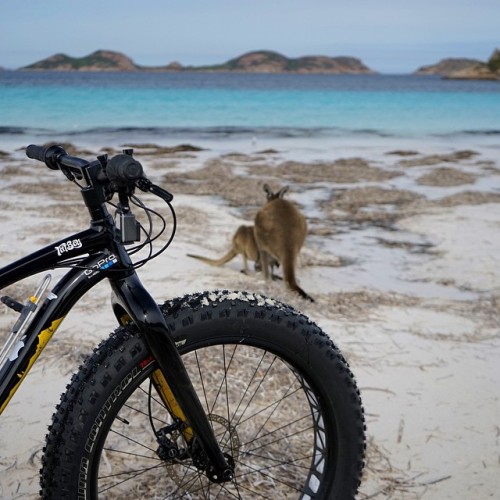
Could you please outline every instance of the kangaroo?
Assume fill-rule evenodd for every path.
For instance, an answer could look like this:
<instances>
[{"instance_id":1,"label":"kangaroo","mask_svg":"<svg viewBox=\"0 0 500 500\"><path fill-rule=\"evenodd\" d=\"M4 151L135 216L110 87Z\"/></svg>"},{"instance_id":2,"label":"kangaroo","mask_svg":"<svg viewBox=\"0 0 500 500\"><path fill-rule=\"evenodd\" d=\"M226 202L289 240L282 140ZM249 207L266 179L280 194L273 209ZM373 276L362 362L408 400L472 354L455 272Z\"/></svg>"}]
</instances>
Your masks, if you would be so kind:
<instances>
[{"instance_id":1,"label":"kangaroo","mask_svg":"<svg viewBox=\"0 0 500 500\"><path fill-rule=\"evenodd\" d=\"M254 234L253 226L249 226L241 225L236 231L232 239L232 247L224 256L219 259L212 259L198 255L188 254L188 256L192 257L214 266L221 266L234 258L239 254L241 254L243 258L244 268L242 272L248 275L248 260L255 261L258 265L259 256Z\"/></svg>"},{"instance_id":2,"label":"kangaroo","mask_svg":"<svg viewBox=\"0 0 500 500\"><path fill-rule=\"evenodd\" d=\"M263 188L267 195L267 202L256 215L254 225L254 233L259 251L260 261L266 279L270 279L272 275L273 260L282 266L284 279L290 289L296 291L303 297L311 301L314 301L296 282L295 273L297 257L306 237L307 229L306 219L291 202L282 198L288 190L288 186L283 188L275 194L266 183Z\"/></svg>"}]
</instances>

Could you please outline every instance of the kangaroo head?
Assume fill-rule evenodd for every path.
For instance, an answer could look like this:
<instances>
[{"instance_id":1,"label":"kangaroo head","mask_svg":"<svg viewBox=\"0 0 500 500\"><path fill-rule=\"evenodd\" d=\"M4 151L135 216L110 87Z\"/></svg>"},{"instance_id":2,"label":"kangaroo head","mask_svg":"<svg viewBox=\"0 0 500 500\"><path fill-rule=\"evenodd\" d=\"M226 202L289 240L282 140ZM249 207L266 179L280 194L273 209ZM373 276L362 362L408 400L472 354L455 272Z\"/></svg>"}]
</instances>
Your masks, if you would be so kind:
<instances>
[{"instance_id":1,"label":"kangaroo head","mask_svg":"<svg viewBox=\"0 0 500 500\"><path fill-rule=\"evenodd\" d=\"M270 201L279 198L283 198L285 194L289 189L288 185L284 187L277 192L275 193L272 191L268 184L264 184L263 188L266 193L267 197L267 201Z\"/></svg>"}]
</instances>

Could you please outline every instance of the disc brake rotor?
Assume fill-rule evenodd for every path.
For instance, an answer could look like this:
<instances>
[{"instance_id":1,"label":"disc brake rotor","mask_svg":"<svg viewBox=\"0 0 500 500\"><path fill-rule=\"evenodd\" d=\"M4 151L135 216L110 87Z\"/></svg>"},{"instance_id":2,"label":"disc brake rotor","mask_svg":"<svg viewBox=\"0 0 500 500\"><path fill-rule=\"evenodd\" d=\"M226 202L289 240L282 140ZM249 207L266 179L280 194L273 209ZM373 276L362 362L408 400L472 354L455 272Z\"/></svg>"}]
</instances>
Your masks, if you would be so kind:
<instances>
[{"instance_id":1,"label":"disc brake rotor","mask_svg":"<svg viewBox=\"0 0 500 500\"><path fill-rule=\"evenodd\" d=\"M213 428L216 437L223 453L231 456L235 464L238 459L241 446L241 442L235 428L231 425L227 419L219 415L213 414L209 414L207 417ZM166 467L168 476L174 481L177 486L190 493L199 491L200 487L199 481L203 480L208 483L209 479L200 471L194 466L191 459L169 464ZM193 480L193 476L200 476L198 481Z\"/></svg>"}]
</instances>

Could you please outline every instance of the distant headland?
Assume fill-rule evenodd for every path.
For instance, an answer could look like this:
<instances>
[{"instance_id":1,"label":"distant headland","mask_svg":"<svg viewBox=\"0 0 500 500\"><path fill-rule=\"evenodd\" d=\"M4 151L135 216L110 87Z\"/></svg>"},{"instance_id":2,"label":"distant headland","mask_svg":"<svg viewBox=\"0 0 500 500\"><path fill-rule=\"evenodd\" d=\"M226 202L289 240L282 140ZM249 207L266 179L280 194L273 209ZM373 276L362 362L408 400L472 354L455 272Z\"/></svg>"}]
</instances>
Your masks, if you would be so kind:
<instances>
[{"instance_id":1,"label":"distant headland","mask_svg":"<svg viewBox=\"0 0 500 500\"><path fill-rule=\"evenodd\" d=\"M77 58L62 54L57 54L19 69L19 71L70 71L93 72L181 72L185 71L202 72L276 73L323 74L376 74L377 72L367 66L358 58L345 56L330 57L326 56L306 56L290 58L274 51L264 50L249 52L220 64L199 66L185 66L178 62L172 62L164 66L144 66L136 64L130 57L119 52L107 50L98 50L86 56ZM433 64L420 67L412 74L419 75L438 75L445 79L463 79L500 80L500 49L495 49L487 61L463 58L447 58Z\"/></svg>"},{"instance_id":2,"label":"distant headland","mask_svg":"<svg viewBox=\"0 0 500 500\"><path fill-rule=\"evenodd\" d=\"M447 79L471 79L494 80L500 80L500 50L496 48L488 61L484 62L475 59L457 58L450 58L444 59L436 64L422 67L417 70L415 74L422 75L437 74Z\"/></svg>"},{"instance_id":3,"label":"distant headland","mask_svg":"<svg viewBox=\"0 0 500 500\"><path fill-rule=\"evenodd\" d=\"M276 52L264 50L247 53L221 64L201 66L184 66L178 62L173 62L165 66L157 66L153 67L136 65L132 59L122 53L105 50L99 50L79 59L62 54L58 54L19 69L34 71L38 70L71 71L138 71L161 72L197 71L214 72L274 73L307 73L352 74L368 74L375 73L358 59L351 57L306 56L295 58L289 58Z\"/></svg>"}]
</instances>

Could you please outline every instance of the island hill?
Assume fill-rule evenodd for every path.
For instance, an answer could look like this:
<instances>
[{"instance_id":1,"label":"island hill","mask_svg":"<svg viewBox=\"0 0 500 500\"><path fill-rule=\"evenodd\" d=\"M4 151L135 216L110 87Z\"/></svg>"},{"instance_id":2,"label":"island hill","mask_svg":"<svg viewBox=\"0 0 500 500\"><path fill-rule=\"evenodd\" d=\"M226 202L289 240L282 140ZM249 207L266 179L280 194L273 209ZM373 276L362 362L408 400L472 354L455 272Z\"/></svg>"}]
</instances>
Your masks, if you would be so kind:
<instances>
[{"instance_id":1,"label":"island hill","mask_svg":"<svg viewBox=\"0 0 500 500\"><path fill-rule=\"evenodd\" d=\"M19 69L23 70L64 71L133 71L166 72L194 71L217 72L272 73L316 73L339 74L371 74L375 72L363 64L359 59L348 57L308 56L294 58L289 58L274 51L256 51L247 53L221 64L204 66L184 66L176 61L165 66L154 67L142 66L135 64L132 59L121 53L104 50L99 50L89 55L81 58L70 57L64 54L58 54Z\"/></svg>"},{"instance_id":2,"label":"island hill","mask_svg":"<svg viewBox=\"0 0 500 500\"><path fill-rule=\"evenodd\" d=\"M475 59L457 58L452 58L444 59L436 64L422 67L417 70L415 74L422 75L438 74L447 79L472 79L495 80L500 80L500 49L495 49L488 61L484 62Z\"/></svg>"}]
</instances>

